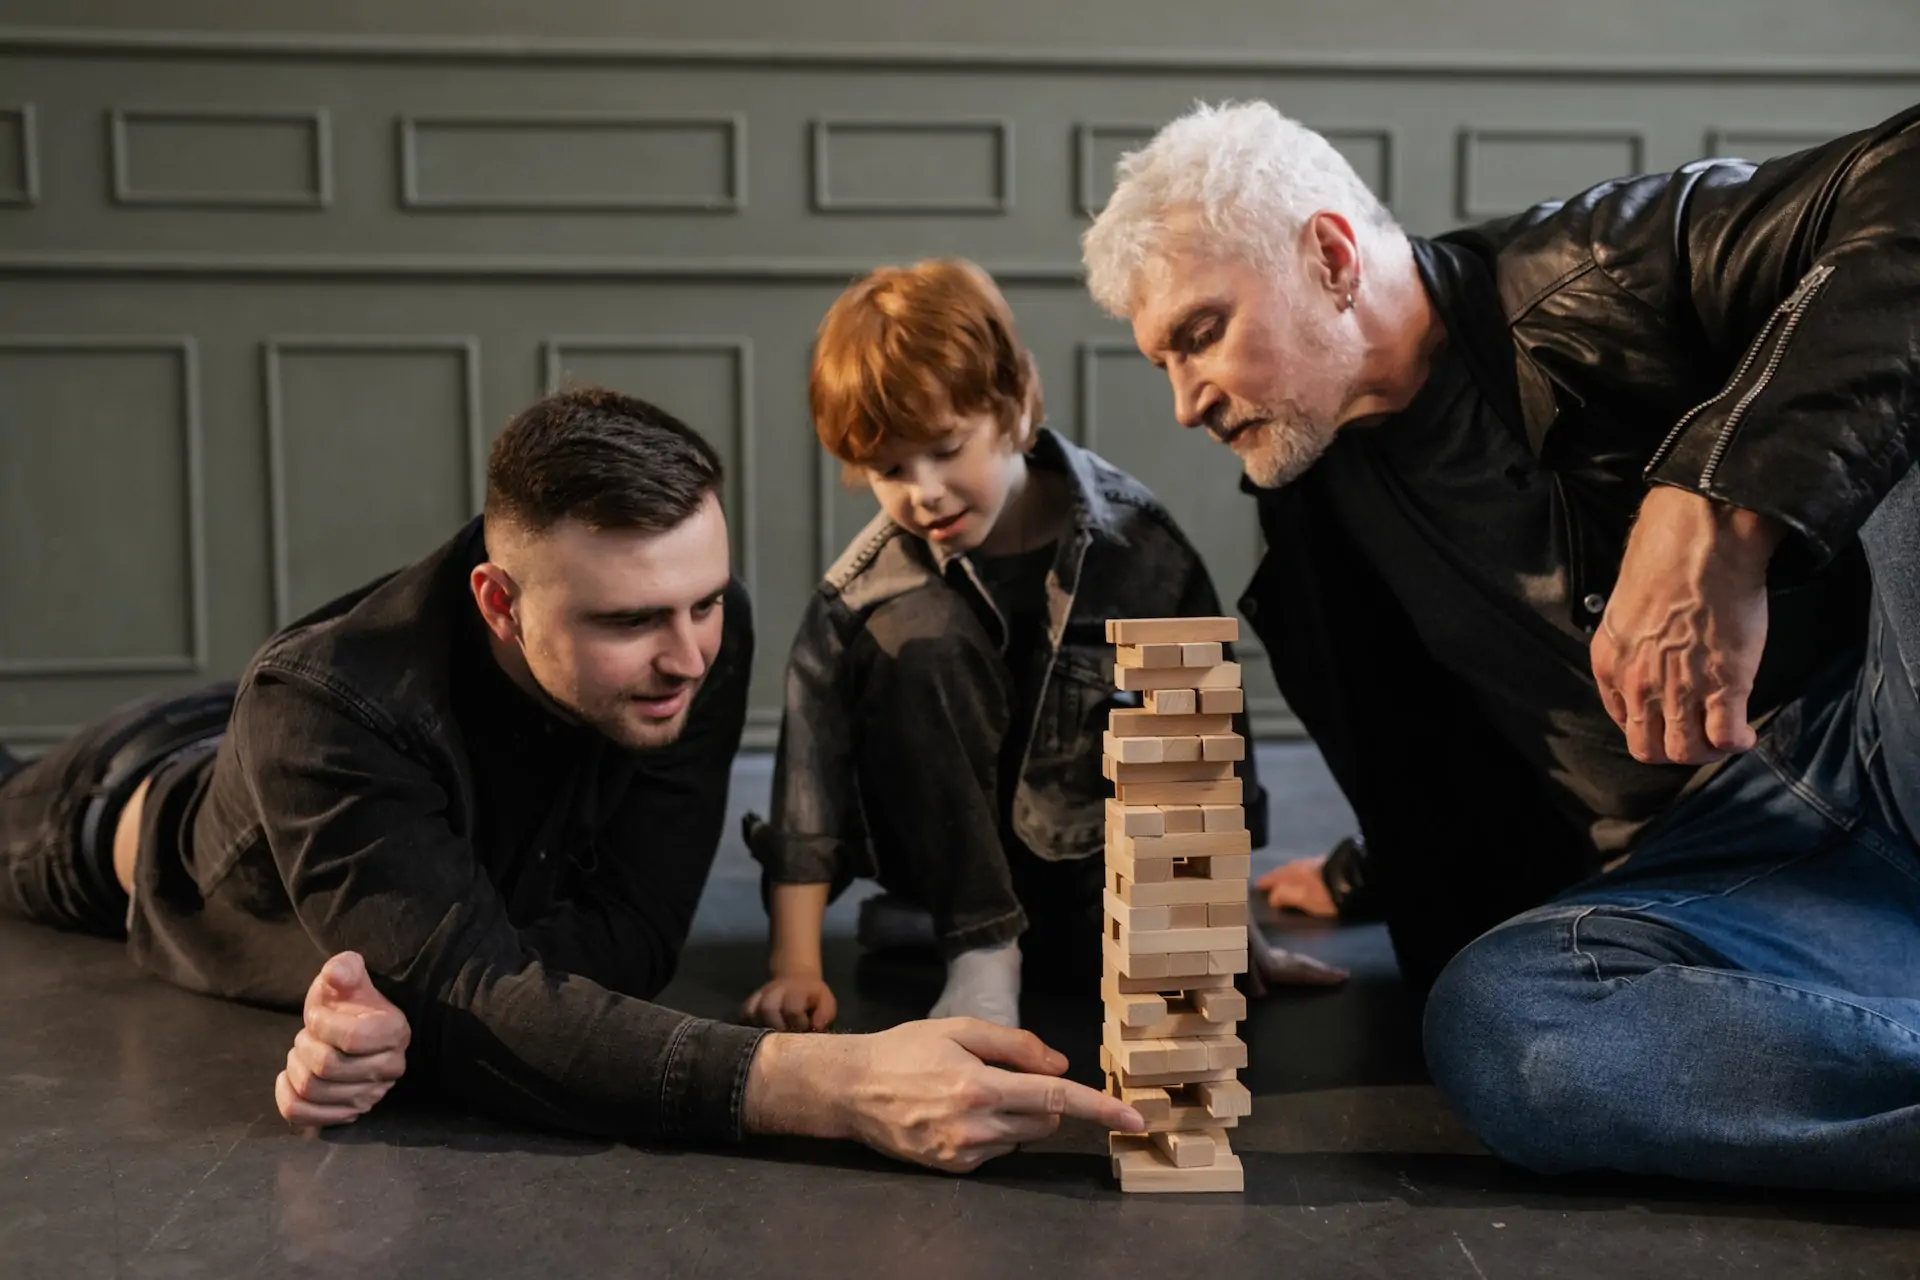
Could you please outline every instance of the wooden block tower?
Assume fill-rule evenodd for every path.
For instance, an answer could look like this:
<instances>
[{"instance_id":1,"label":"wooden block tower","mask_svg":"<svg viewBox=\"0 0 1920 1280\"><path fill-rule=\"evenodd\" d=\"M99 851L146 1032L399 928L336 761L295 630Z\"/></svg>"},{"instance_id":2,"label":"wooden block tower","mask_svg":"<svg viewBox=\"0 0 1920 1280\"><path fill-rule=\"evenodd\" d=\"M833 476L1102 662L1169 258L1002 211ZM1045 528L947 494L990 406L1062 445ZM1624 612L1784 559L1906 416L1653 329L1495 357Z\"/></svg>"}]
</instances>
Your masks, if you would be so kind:
<instances>
[{"instance_id":1,"label":"wooden block tower","mask_svg":"<svg viewBox=\"0 0 1920 1280\"><path fill-rule=\"evenodd\" d=\"M1243 759L1248 745L1233 729L1233 716L1244 708L1239 665L1223 660L1223 645L1237 640L1238 622L1231 618L1108 620L1107 640L1117 645L1115 679L1120 690L1142 692L1145 706L1111 711L1102 765L1115 790L1106 810L1102 1065L1109 1091L1137 1109L1148 1122L1149 1134L1109 1134L1111 1161L1123 1192L1241 1191L1244 1175L1227 1133L1250 1111L1250 1092L1236 1079L1248 1050L1235 1031L1247 1008L1233 976L1247 969L1248 880L1251 849L1235 762Z\"/></svg>"}]
</instances>

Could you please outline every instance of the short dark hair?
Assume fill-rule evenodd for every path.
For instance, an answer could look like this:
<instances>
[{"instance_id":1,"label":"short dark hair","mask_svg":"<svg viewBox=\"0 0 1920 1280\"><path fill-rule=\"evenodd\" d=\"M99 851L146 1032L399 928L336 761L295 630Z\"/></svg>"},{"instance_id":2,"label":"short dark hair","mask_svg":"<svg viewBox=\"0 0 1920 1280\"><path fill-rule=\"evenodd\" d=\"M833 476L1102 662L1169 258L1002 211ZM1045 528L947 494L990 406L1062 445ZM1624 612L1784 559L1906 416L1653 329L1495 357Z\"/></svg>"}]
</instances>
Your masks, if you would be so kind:
<instances>
[{"instance_id":1,"label":"short dark hair","mask_svg":"<svg viewBox=\"0 0 1920 1280\"><path fill-rule=\"evenodd\" d=\"M586 387L551 394L519 413L493 443L488 461L485 518L488 527L504 523L531 534L541 534L568 517L596 530L622 529L650 533L666 532L690 518L723 483L724 468L716 451L686 424L649 402L604 388Z\"/></svg>"}]
</instances>

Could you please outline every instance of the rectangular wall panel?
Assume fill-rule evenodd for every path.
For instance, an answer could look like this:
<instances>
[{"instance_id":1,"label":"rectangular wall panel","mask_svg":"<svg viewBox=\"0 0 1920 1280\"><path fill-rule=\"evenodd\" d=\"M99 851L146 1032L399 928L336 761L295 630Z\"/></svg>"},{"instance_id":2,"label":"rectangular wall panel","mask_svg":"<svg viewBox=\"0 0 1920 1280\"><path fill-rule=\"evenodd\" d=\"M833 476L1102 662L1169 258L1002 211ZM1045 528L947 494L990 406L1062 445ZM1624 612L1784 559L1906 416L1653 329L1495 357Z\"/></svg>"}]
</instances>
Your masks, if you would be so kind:
<instances>
[{"instance_id":1,"label":"rectangular wall panel","mask_svg":"<svg viewBox=\"0 0 1920 1280\"><path fill-rule=\"evenodd\" d=\"M195 346L189 337L0 336L0 548L0 676L156 675L197 671L206 666L206 586L200 416Z\"/></svg>"},{"instance_id":2,"label":"rectangular wall panel","mask_svg":"<svg viewBox=\"0 0 1920 1280\"><path fill-rule=\"evenodd\" d=\"M813 124L812 207L817 212L912 214L1005 213L1013 204L1013 123L1007 119L818 119Z\"/></svg>"},{"instance_id":3,"label":"rectangular wall panel","mask_svg":"<svg viewBox=\"0 0 1920 1280\"><path fill-rule=\"evenodd\" d=\"M738 115L695 117L599 112L541 112L537 113L406 116L399 123L403 206L409 209L481 212L737 212L745 204L746 162L745 119Z\"/></svg>"},{"instance_id":4,"label":"rectangular wall panel","mask_svg":"<svg viewBox=\"0 0 1920 1280\"><path fill-rule=\"evenodd\" d=\"M0 207L29 207L37 203L39 196L39 170L36 139L35 109L31 103L0 108Z\"/></svg>"},{"instance_id":5,"label":"rectangular wall panel","mask_svg":"<svg viewBox=\"0 0 1920 1280\"><path fill-rule=\"evenodd\" d=\"M484 496L482 436L478 402L479 354L477 341L465 338L321 336L271 338L263 345L276 622L280 625L431 550L480 509Z\"/></svg>"},{"instance_id":6,"label":"rectangular wall panel","mask_svg":"<svg viewBox=\"0 0 1920 1280\"><path fill-rule=\"evenodd\" d=\"M114 202L118 204L221 209L324 209L332 199L331 135L328 113L323 109L308 110L203 108L116 109L108 113Z\"/></svg>"},{"instance_id":7,"label":"rectangular wall panel","mask_svg":"<svg viewBox=\"0 0 1920 1280\"><path fill-rule=\"evenodd\" d=\"M1459 132L1456 212L1463 218L1486 218L1516 212L1542 201L1570 196L1596 183L1641 172L1645 169L1646 137L1637 131L1545 127L1517 129L1467 128Z\"/></svg>"}]
</instances>

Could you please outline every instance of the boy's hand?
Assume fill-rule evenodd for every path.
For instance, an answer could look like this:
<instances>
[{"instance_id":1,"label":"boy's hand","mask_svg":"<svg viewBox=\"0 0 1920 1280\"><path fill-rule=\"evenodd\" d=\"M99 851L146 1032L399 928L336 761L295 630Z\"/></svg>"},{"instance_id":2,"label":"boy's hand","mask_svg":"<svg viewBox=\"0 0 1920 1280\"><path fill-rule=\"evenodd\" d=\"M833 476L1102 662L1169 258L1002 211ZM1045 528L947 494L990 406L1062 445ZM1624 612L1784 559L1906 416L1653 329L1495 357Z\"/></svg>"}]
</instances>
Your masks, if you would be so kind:
<instances>
[{"instance_id":1,"label":"boy's hand","mask_svg":"<svg viewBox=\"0 0 1920 1280\"><path fill-rule=\"evenodd\" d=\"M832 1024L837 1012L837 1002L828 984L818 975L776 976L746 999L741 1009L741 1018L746 1023L789 1032L822 1031Z\"/></svg>"},{"instance_id":2,"label":"boy's hand","mask_svg":"<svg viewBox=\"0 0 1920 1280\"><path fill-rule=\"evenodd\" d=\"M1271 946L1257 925L1250 923L1248 927L1249 965L1245 978L1246 993L1257 998L1267 995L1271 987L1285 985L1324 986L1336 985L1347 980L1347 972L1306 955Z\"/></svg>"},{"instance_id":3,"label":"boy's hand","mask_svg":"<svg viewBox=\"0 0 1920 1280\"><path fill-rule=\"evenodd\" d=\"M887 1155L949 1172L969 1172L985 1161L1052 1135L1063 1116L1078 1117L1109 1129L1142 1132L1145 1123L1134 1109L1098 1090L1060 1078L1068 1061L1030 1033L966 1017L909 1023L870 1036L770 1037L763 1041L749 1074L745 1117L750 1131L855 1139Z\"/></svg>"},{"instance_id":4,"label":"boy's hand","mask_svg":"<svg viewBox=\"0 0 1920 1280\"><path fill-rule=\"evenodd\" d=\"M348 951L328 959L311 985L305 1001L304 1021L273 1090L279 1112L292 1127L308 1129L353 1122L380 1101L406 1070L405 1052L410 1042L410 1026L404 1014L374 988L360 954Z\"/></svg>"},{"instance_id":5,"label":"boy's hand","mask_svg":"<svg viewBox=\"0 0 1920 1280\"><path fill-rule=\"evenodd\" d=\"M1298 858L1279 865L1254 881L1254 888L1265 895L1268 905L1276 911L1291 909L1315 918L1336 919L1339 913L1326 883L1324 872L1327 856Z\"/></svg>"}]
</instances>

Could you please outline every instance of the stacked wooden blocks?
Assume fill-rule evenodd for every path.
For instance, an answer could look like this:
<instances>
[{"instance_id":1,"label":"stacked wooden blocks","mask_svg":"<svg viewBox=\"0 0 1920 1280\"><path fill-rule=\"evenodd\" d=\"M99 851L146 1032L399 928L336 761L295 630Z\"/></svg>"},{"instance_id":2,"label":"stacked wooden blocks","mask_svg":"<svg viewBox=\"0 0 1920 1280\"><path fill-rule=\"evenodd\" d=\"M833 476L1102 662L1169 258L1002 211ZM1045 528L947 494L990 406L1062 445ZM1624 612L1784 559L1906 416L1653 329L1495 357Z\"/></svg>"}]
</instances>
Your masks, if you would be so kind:
<instances>
[{"instance_id":1,"label":"stacked wooden blocks","mask_svg":"<svg viewBox=\"0 0 1920 1280\"><path fill-rule=\"evenodd\" d=\"M1137 1109L1149 1124L1147 1135L1109 1134L1113 1168L1123 1191L1241 1191L1244 1173L1226 1135L1250 1109L1250 1093L1236 1075L1247 1063L1247 1047L1235 1032L1247 1009L1233 976L1246 970L1250 847L1236 765L1248 748L1232 723L1243 704L1239 665L1224 660L1223 645L1237 640L1238 622L1230 618L1108 620L1107 639L1117 645L1115 679L1121 691L1141 691L1145 706L1111 711L1102 766L1116 793L1107 803L1102 1063L1109 1091Z\"/></svg>"}]
</instances>

